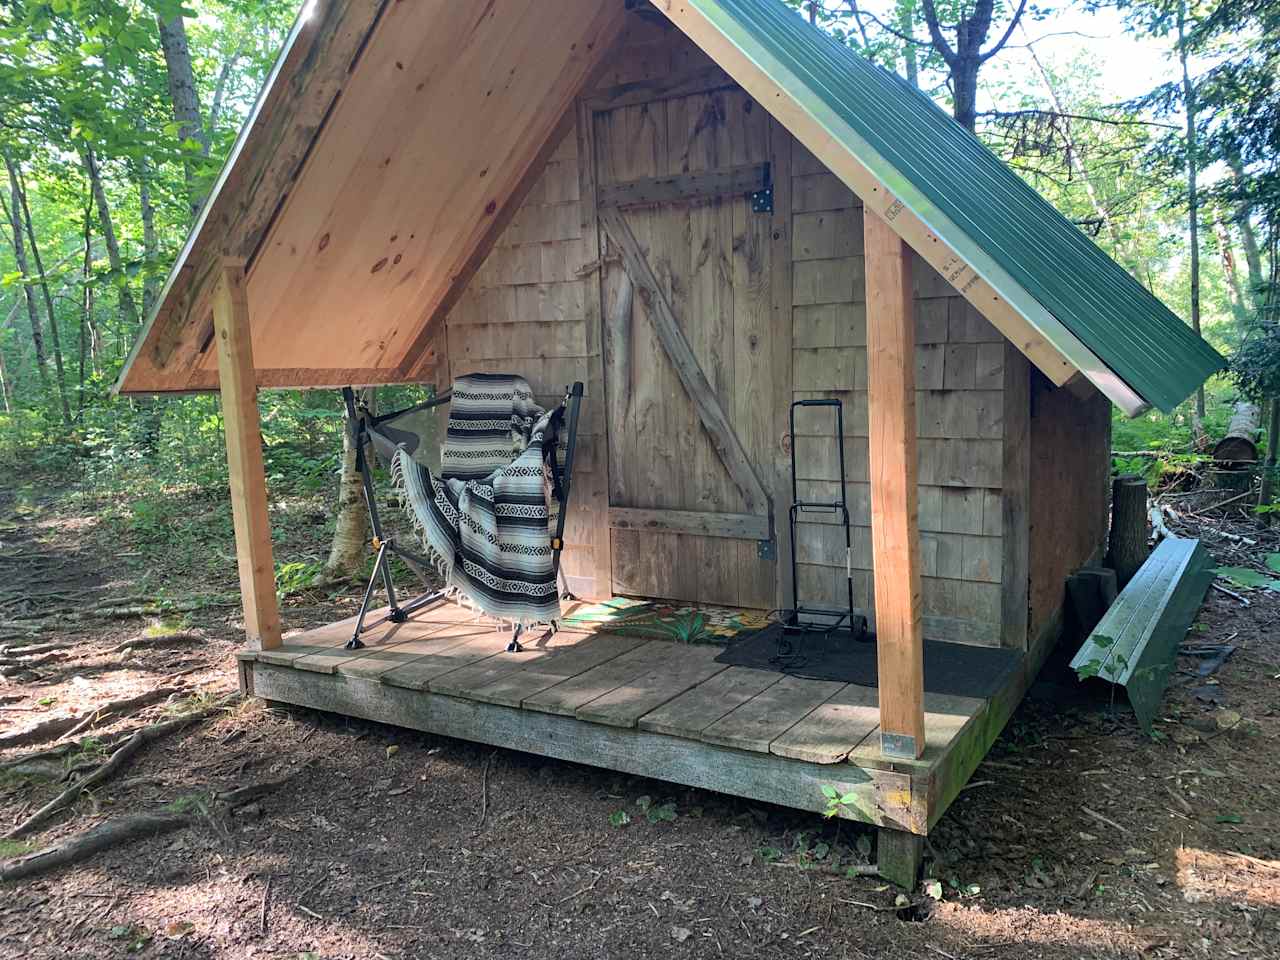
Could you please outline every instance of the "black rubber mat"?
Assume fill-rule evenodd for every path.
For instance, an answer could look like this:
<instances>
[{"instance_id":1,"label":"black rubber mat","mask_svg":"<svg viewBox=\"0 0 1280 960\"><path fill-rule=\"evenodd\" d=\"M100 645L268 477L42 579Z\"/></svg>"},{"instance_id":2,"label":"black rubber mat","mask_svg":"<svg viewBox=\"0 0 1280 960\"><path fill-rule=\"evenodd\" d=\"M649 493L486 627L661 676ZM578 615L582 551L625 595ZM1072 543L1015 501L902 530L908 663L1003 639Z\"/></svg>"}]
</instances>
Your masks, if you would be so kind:
<instances>
[{"instance_id":1,"label":"black rubber mat","mask_svg":"<svg viewBox=\"0 0 1280 960\"><path fill-rule=\"evenodd\" d=\"M774 623L731 644L716 659L719 663L772 671L803 678L840 681L873 687L878 685L876 643L854 640L847 631L830 632L819 630L787 634L782 645L783 624ZM949 642L926 640L924 644L924 687L926 692L981 698L989 698L999 692L1022 660L1022 651Z\"/></svg>"}]
</instances>

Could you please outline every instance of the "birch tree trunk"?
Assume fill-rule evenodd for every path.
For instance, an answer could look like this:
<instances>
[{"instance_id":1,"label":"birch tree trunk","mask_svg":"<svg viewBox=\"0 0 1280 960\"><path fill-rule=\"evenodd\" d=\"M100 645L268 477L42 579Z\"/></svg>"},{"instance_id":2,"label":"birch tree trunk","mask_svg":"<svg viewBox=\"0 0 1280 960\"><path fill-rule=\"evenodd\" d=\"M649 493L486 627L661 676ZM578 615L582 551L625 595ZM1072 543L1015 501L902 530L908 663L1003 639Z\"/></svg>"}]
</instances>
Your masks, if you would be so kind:
<instances>
[{"instance_id":1,"label":"birch tree trunk","mask_svg":"<svg viewBox=\"0 0 1280 960\"><path fill-rule=\"evenodd\" d=\"M370 533L367 507L365 503L361 475L357 468L356 448L349 420L344 422L342 454L336 524L330 552L323 571L325 579L332 580L350 579L358 573L366 556L366 548ZM373 389L367 388L359 393L359 400L371 408L374 402Z\"/></svg>"}]
</instances>

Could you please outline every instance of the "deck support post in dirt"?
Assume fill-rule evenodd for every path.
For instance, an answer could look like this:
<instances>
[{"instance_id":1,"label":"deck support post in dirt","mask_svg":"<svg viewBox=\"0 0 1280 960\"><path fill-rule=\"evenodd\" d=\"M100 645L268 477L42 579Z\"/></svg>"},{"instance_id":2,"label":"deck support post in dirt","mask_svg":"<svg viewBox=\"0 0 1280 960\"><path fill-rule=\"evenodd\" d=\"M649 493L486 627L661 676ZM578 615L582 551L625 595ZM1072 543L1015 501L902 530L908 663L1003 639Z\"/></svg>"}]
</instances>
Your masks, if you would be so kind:
<instances>
[{"instance_id":1,"label":"deck support post in dirt","mask_svg":"<svg viewBox=\"0 0 1280 960\"><path fill-rule=\"evenodd\" d=\"M918 881L923 855L923 837L893 828L883 827L878 829L877 850L877 870L882 878L909 890L914 889Z\"/></svg>"},{"instance_id":2,"label":"deck support post in dirt","mask_svg":"<svg viewBox=\"0 0 1280 960\"><path fill-rule=\"evenodd\" d=\"M870 486L874 591L878 658L881 747L883 755L917 760L924 751L922 598L918 522L917 423L915 409L915 340L910 248L867 203L864 212L864 232L867 326Z\"/></svg>"},{"instance_id":3,"label":"deck support post in dirt","mask_svg":"<svg viewBox=\"0 0 1280 960\"><path fill-rule=\"evenodd\" d=\"M246 635L251 647L270 650L281 646L281 629L276 594L266 484L249 319L244 261L226 257L220 267L213 302L213 310L220 390L224 420L233 520Z\"/></svg>"}]
</instances>

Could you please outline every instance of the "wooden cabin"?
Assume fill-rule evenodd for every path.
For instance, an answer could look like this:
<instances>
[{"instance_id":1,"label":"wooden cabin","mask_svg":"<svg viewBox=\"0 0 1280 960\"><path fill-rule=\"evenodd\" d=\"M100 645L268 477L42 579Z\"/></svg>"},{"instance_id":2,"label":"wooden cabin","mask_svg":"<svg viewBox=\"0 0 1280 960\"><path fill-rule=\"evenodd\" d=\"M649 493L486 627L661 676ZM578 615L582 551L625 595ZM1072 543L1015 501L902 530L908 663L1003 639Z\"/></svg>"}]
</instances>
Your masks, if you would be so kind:
<instances>
[{"instance_id":1,"label":"wooden cabin","mask_svg":"<svg viewBox=\"0 0 1280 960\"><path fill-rule=\"evenodd\" d=\"M1176 405L1222 362L1207 345L923 95L829 39L775 0L504 0L479 5L427 0L313 0L299 20L118 384L124 394L221 389L248 641L240 666L243 687L260 696L807 809L825 808L824 785L856 797L840 814L881 827L881 871L907 881L918 863L920 838L947 808L1006 722L1061 630L1065 577L1099 558L1106 534L1111 404L1130 414ZM255 391L449 381L473 371L521 373L548 402L575 380L587 384L564 567L579 598L648 597L766 610L793 606L788 558L794 548L801 594L838 605L849 588L877 632L878 687L736 673L713 662L715 649L568 631L516 655L457 607L428 611L353 652L342 649L349 624L280 637ZM924 641L1007 648L1023 655L998 692L973 698L927 690L921 664ZM834 523L802 522L789 542L792 447L801 497L836 496L841 446L820 417L787 420L794 399L841 398L852 551Z\"/></svg>"}]
</instances>

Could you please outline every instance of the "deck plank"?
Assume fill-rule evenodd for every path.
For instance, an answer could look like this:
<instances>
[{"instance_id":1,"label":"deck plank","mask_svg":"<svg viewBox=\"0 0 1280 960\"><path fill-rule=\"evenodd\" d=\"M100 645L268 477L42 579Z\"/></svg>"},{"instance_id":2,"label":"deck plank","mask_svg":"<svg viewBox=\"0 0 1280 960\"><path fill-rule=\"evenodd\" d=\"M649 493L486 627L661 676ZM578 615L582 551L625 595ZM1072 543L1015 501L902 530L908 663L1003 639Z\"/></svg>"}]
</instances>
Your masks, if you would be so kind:
<instances>
[{"instance_id":1,"label":"deck plank","mask_svg":"<svg viewBox=\"0 0 1280 960\"><path fill-rule=\"evenodd\" d=\"M642 675L661 665L671 645L665 642L653 640L637 647L626 653L591 668L526 698L521 705L526 709L574 717L577 708Z\"/></svg>"},{"instance_id":2,"label":"deck plank","mask_svg":"<svg viewBox=\"0 0 1280 960\"><path fill-rule=\"evenodd\" d=\"M588 634L587 638L570 648L557 651L550 656L530 663L523 663L518 671L507 673L485 686L474 689L470 695L478 701L519 708L524 700L568 679L627 653L644 644L650 642L647 638L614 634Z\"/></svg>"},{"instance_id":3,"label":"deck plank","mask_svg":"<svg viewBox=\"0 0 1280 960\"><path fill-rule=\"evenodd\" d=\"M638 722L639 728L653 732L698 739L705 728L781 679L782 674L770 671L734 666L716 675L641 717Z\"/></svg>"},{"instance_id":4,"label":"deck plank","mask_svg":"<svg viewBox=\"0 0 1280 960\"><path fill-rule=\"evenodd\" d=\"M813 680L784 676L780 680L703 730L700 738L707 742L739 749L767 753L771 743L846 686L843 682Z\"/></svg>"},{"instance_id":5,"label":"deck plank","mask_svg":"<svg viewBox=\"0 0 1280 960\"><path fill-rule=\"evenodd\" d=\"M580 631L558 631L540 643L528 642L521 651L508 653L504 650L501 656L493 656L434 678L429 683L428 688L431 692L470 699L478 699L475 692L510 674L521 671L573 648L588 638L590 634ZM536 635L540 641L546 630L539 627Z\"/></svg>"},{"instance_id":6,"label":"deck plank","mask_svg":"<svg viewBox=\"0 0 1280 960\"><path fill-rule=\"evenodd\" d=\"M505 656L504 649L509 638L507 634L497 632L491 623L469 625L459 624L442 631L442 635L457 642L444 644L421 656L380 675L381 683L425 692L432 680L449 672L498 655Z\"/></svg>"},{"instance_id":7,"label":"deck plank","mask_svg":"<svg viewBox=\"0 0 1280 960\"><path fill-rule=\"evenodd\" d=\"M845 759L852 750L878 730L880 721L877 689L853 684L849 684L829 700L819 706L798 723L772 742L769 752L788 758L823 764L835 763Z\"/></svg>"},{"instance_id":8,"label":"deck plank","mask_svg":"<svg viewBox=\"0 0 1280 960\"><path fill-rule=\"evenodd\" d=\"M662 663L646 673L625 683L578 708L574 713L579 719L621 727L633 727L641 717L699 684L728 669L727 665L715 662L715 657L721 652L718 647L668 644L667 654Z\"/></svg>"},{"instance_id":9,"label":"deck plank","mask_svg":"<svg viewBox=\"0 0 1280 960\"><path fill-rule=\"evenodd\" d=\"M356 617L303 632L292 638L290 645L304 645L310 648L282 663L278 660L266 661L315 672L333 673L392 645L425 638L449 626L477 621L477 613L453 603L446 602L422 611L403 623L383 623L362 636L365 647L352 650L344 648L354 630ZM370 612L368 619L374 620L386 614L386 607Z\"/></svg>"},{"instance_id":10,"label":"deck plank","mask_svg":"<svg viewBox=\"0 0 1280 960\"><path fill-rule=\"evenodd\" d=\"M860 765L881 766L887 769L914 769L925 771L935 767L964 729L985 709L987 701L982 699L927 692L924 697L925 725L925 749L919 760L909 761L883 757L878 737L867 737L850 753L849 760Z\"/></svg>"}]
</instances>

